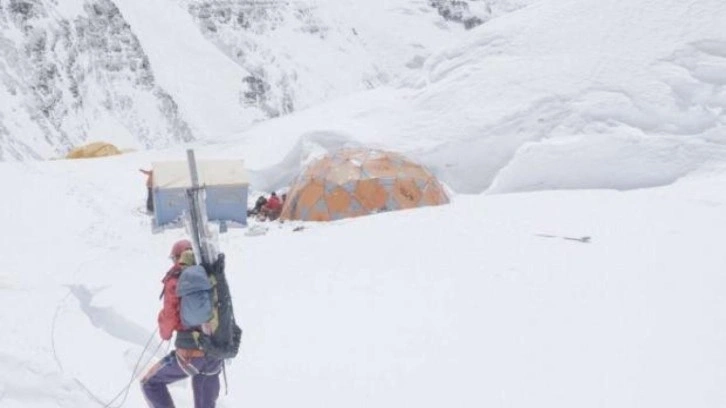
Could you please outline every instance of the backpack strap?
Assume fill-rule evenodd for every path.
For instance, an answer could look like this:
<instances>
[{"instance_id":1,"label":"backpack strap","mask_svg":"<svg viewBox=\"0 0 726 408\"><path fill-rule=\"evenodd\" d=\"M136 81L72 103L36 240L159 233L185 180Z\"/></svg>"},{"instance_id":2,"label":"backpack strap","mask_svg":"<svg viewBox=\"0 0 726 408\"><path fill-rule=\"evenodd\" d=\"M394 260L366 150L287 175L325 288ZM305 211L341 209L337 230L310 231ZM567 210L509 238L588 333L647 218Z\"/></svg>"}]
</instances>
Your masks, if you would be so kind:
<instances>
[{"instance_id":1,"label":"backpack strap","mask_svg":"<svg viewBox=\"0 0 726 408\"><path fill-rule=\"evenodd\" d=\"M167 280L171 278L176 276L178 277L181 273L182 269L181 265L177 264L175 264L167 271L164 277L161 282L162 282L162 289L160 294L159 297L160 300L163 299L164 291L164 287Z\"/></svg>"},{"instance_id":2,"label":"backpack strap","mask_svg":"<svg viewBox=\"0 0 726 408\"><path fill-rule=\"evenodd\" d=\"M228 384L226 372L226 360L222 360L222 370L225 388L225 396L228 395Z\"/></svg>"}]
</instances>

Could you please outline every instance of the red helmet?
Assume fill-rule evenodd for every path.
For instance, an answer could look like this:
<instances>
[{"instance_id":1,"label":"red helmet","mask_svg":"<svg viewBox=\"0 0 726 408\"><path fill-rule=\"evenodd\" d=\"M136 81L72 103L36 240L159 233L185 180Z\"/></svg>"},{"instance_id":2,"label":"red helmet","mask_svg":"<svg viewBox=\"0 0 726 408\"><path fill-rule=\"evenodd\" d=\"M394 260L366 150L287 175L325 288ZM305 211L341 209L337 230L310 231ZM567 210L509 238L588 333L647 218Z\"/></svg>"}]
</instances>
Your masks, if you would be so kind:
<instances>
[{"instance_id":1,"label":"red helmet","mask_svg":"<svg viewBox=\"0 0 726 408\"><path fill-rule=\"evenodd\" d=\"M170 257L174 259L178 258L182 253L186 250L192 249L192 244L189 240L185 239L177 241L174 245L173 245L171 250Z\"/></svg>"}]
</instances>

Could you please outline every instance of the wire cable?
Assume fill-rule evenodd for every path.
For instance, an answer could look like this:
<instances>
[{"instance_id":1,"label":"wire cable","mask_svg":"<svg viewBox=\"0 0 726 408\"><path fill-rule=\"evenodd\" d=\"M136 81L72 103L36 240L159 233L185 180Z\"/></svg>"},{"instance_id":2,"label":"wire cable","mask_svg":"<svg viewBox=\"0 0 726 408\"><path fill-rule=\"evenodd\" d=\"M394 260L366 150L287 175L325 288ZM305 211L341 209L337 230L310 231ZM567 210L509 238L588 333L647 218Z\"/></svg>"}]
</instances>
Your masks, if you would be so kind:
<instances>
[{"instance_id":1,"label":"wire cable","mask_svg":"<svg viewBox=\"0 0 726 408\"><path fill-rule=\"evenodd\" d=\"M77 378L73 378L76 383L87 393L89 397L104 408L121 408L125 403L133 383L138 377L140 373L144 371L154 356L158 353L162 345L167 341L161 341L156 348L149 359L141 366L141 362L157 332L154 331L147 342L134 367L128 384L124 387L109 401L105 402L95 394ZM118 399L123 395L123 399L116 405L112 405ZM143 367L143 370L139 370L139 367Z\"/></svg>"}]
</instances>

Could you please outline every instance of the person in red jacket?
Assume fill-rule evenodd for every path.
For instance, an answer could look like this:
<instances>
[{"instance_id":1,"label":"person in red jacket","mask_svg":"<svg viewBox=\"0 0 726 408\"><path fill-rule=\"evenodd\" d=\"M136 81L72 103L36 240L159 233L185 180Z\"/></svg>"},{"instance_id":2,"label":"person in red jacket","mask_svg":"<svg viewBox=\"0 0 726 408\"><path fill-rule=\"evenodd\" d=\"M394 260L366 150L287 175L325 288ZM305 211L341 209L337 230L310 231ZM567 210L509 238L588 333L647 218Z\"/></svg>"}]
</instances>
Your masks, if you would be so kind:
<instances>
[{"instance_id":1,"label":"person in red jacket","mask_svg":"<svg viewBox=\"0 0 726 408\"><path fill-rule=\"evenodd\" d=\"M192 247L191 242L185 239L177 242L173 246L170 254L170 258L173 262L172 267L167 272L162 280L163 286L162 301L163 299L163 306L157 317L160 336L164 340L170 340L174 331L182 330L181 318L179 313L180 301L176 291L177 281L182 270L190 260L183 261L182 256L188 251L192 251Z\"/></svg>"},{"instance_id":2,"label":"person in red jacket","mask_svg":"<svg viewBox=\"0 0 726 408\"><path fill-rule=\"evenodd\" d=\"M173 245L170 256L174 264L163 278L163 306L158 316L159 334L163 340L170 340L176 331L175 349L150 369L141 381L144 396L151 408L160 408L175 407L166 385L191 376L195 408L214 408L220 391L219 373L222 369L223 360L206 356L197 343L194 331L186 328L182 325L180 314L180 300L176 290L179 277L184 268L195 263L191 242L185 239L177 242Z\"/></svg>"},{"instance_id":3,"label":"person in red jacket","mask_svg":"<svg viewBox=\"0 0 726 408\"><path fill-rule=\"evenodd\" d=\"M281 212L282 208L282 202L275 192L272 192L267 202L263 207L263 213L267 218L268 220L272 221L278 218Z\"/></svg>"}]
</instances>

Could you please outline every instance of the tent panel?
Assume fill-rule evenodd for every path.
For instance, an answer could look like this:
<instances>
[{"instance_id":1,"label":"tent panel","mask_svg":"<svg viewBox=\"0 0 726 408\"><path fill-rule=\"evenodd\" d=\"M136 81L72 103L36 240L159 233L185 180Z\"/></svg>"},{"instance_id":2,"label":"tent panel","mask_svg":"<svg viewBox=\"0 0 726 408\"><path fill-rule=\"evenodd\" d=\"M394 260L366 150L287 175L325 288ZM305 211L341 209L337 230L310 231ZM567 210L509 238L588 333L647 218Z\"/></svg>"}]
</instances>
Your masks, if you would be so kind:
<instances>
[{"instance_id":1,"label":"tent panel","mask_svg":"<svg viewBox=\"0 0 726 408\"><path fill-rule=\"evenodd\" d=\"M299 201L298 205L307 208L311 207L323 196L324 192L324 187L320 182L316 181L311 181L299 192Z\"/></svg>"},{"instance_id":2,"label":"tent panel","mask_svg":"<svg viewBox=\"0 0 726 408\"><path fill-rule=\"evenodd\" d=\"M438 205L446 203L443 198L445 195L441 189L433 183L429 183L423 190L422 205Z\"/></svg>"},{"instance_id":3,"label":"tent panel","mask_svg":"<svg viewBox=\"0 0 726 408\"><path fill-rule=\"evenodd\" d=\"M331 166L332 160L331 158L326 156L312 163L305 171L305 176L316 178L320 178L324 177L328 170Z\"/></svg>"},{"instance_id":4,"label":"tent panel","mask_svg":"<svg viewBox=\"0 0 726 408\"><path fill-rule=\"evenodd\" d=\"M392 191L394 199L399 203L401 208L407 209L417 207L423 194L413 179L407 178L409 179L401 179L397 180Z\"/></svg>"},{"instance_id":5,"label":"tent panel","mask_svg":"<svg viewBox=\"0 0 726 408\"><path fill-rule=\"evenodd\" d=\"M415 178L420 180L425 181L432 177L422 166L408 162L400 168L399 176L404 175L407 177Z\"/></svg>"},{"instance_id":6,"label":"tent panel","mask_svg":"<svg viewBox=\"0 0 726 408\"><path fill-rule=\"evenodd\" d=\"M210 221L233 221L246 226L247 220L247 210L248 192L247 186L210 186L205 189L206 193L206 197L205 201L207 214Z\"/></svg>"},{"instance_id":7,"label":"tent panel","mask_svg":"<svg viewBox=\"0 0 726 408\"><path fill-rule=\"evenodd\" d=\"M315 221L330 221L330 214L325 204L325 202L322 198L312 206L307 209L307 213L306 220Z\"/></svg>"},{"instance_id":8,"label":"tent panel","mask_svg":"<svg viewBox=\"0 0 726 408\"><path fill-rule=\"evenodd\" d=\"M249 185L249 180L242 160L197 160L197 168L200 185ZM187 188L191 187L191 178L187 161L152 162L154 187L163 188Z\"/></svg>"},{"instance_id":9,"label":"tent panel","mask_svg":"<svg viewBox=\"0 0 726 408\"><path fill-rule=\"evenodd\" d=\"M385 189L377 179L370 179L368 180L363 180L358 182L354 193L355 196L363 208L370 212L377 211L385 206L386 200L388 194Z\"/></svg>"},{"instance_id":10,"label":"tent panel","mask_svg":"<svg viewBox=\"0 0 726 408\"><path fill-rule=\"evenodd\" d=\"M367 174L371 177L384 177L396 177L398 174L398 168L392 163L390 159L386 158L381 158L379 159L368 160L363 164L363 168Z\"/></svg>"},{"instance_id":11,"label":"tent panel","mask_svg":"<svg viewBox=\"0 0 726 408\"><path fill-rule=\"evenodd\" d=\"M332 213L348 213L350 208L351 200L350 194L341 187L337 187L332 191L325 196L325 200L329 211Z\"/></svg>"},{"instance_id":12,"label":"tent panel","mask_svg":"<svg viewBox=\"0 0 726 408\"><path fill-rule=\"evenodd\" d=\"M207 216L210 221L233 221L246 226L247 220L247 186L210 186L205 189L206 194L205 201ZM168 189L154 188L153 192L155 225L159 226L171 223L177 222L188 208L188 201L185 188Z\"/></svg>"},{"instance_id":13,"label":"tent panel","mask_svg":"<svg viewBox=\"0 0 726 408\"><path fill-rule=\"evenodd\" d=\"M159 226L171 223L176 222L182 214L188 207L187 199L185 189L180 188L174 189L162 189L156 188L153 190L154 212L155 225Z\"/></svg>"},{"instance_id":14,"label":"tent panel","mask_svg":"<svg viewBox=\"0 0 726 408\"><path fill-rule=\"evenodd\" d=\"M360 179L361 171L360 166L355 166L352 162L346 161L338 166L334 167L327 173L326 180L337 185L342 185L352 180L356 180Z\"/></svg>"}]
</instances>

